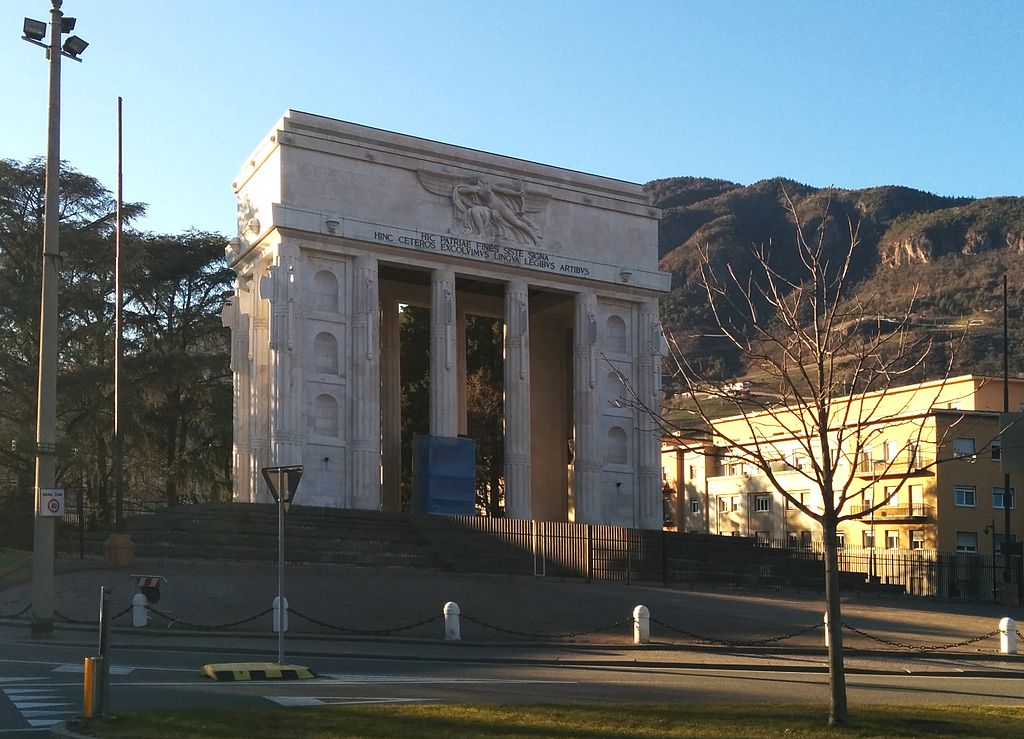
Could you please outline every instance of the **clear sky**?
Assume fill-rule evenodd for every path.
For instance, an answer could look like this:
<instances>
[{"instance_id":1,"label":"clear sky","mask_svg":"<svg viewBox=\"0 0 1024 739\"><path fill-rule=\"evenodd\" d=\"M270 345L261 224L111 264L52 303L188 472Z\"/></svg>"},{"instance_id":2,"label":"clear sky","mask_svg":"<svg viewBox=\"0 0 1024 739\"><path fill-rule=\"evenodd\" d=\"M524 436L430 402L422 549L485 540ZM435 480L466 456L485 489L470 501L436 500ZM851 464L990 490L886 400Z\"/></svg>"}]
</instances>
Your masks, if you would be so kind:
<instances>
[{"instance_id":1,"label":"clear sky","mask_svg":"<svg viewBox=\"0 0 1024 739\"><path fill-rule=\"evenodd\" d=\"M947 195L1024 195L1024 0L947 2L726 1L482 0L273 0L64 0L64 13L79 18L75 33L90 42L82 64L64 61L62 158L114 187L116 96L124 97L125 197L150 204L144 229L174 233L192 227L232 234L235 227L231 181L256 145L288 108L632 181L684 175L724 178L745 184L775 176L844 189L896 183ZM43 50L19 40L24 15L48 21L49 0L1 0L0 5L0 76L6 108L0 115L0 157L22 160L45 153L47 69Z\"/></svg>"}]
</instances>

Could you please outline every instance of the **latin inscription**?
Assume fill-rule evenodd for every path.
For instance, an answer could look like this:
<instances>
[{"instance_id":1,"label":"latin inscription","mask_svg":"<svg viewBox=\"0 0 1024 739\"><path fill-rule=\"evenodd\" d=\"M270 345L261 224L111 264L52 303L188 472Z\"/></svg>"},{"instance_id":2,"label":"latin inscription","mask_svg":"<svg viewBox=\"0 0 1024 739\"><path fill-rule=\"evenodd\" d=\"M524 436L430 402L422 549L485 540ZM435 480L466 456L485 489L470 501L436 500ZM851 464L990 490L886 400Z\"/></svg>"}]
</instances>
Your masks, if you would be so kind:
<instances>
[{"instance_id":1,"label":"latin inscription","mask_svg":"<svg viewBox=\"0 0 1024 739\"><path fill-rule=\"evenodd\" d=\"M501 246L463 237L422 232L416 235L379 230L374 230L373 239L378 242L408 247L419 250L458 255L478 260L495 262L578 276L589 276L591 272L589 267L570 263L551 253L508 246Z\"/></svg>"}]
</instances>

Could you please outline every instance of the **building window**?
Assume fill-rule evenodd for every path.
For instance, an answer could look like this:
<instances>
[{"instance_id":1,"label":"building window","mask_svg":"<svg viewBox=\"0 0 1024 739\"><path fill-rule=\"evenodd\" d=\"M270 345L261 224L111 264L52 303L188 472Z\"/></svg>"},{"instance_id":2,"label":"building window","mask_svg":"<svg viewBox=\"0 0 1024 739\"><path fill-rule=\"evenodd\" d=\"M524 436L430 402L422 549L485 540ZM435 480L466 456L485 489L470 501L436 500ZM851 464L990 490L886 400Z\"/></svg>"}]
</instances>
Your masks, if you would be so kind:
<instances>
[{"instance_id":1,"label":"building window","mask_svg":"<svg viewBox=\"0 0 1024 739\"><path fill-rule=\"evenodd\" d=\"M978 552L978 533L974 532L956 531L955 546L957 552Z\"/></svg>"},{"instance_id":2,"label":"building window","mask_svg":"<svg viewBox=\"0 0 1024 739\"><path fill-rule=\"evenodd\" d=\"M812 542L812 537L810 531L800 531L800 539L801 547L807 549L811 548Z\"/></svg>"},{"instance_id":3,"label":"building window","mask_svg":"<svg viewBox=\"0 0 1024 739\"><path fill-rule=\"evenodd\" d=\"M722 513L728 512L729 508L729 500L727 496L719 496L719 511Z\"/></svg>"},{"instance_id":4,"label":"building window","mask_svg":"<svg viewBox=\"0 0 1024 739\"><path fill-rule=\"evenodd\" d=\"M839 549L845 548L845 533L841 532L837 532L836 537L836 544Z\"/></svg>"},{"instance_id":5,"label":"building window","mask_svg":"<svg viewBox=\"0 0 1024 739\"><path fill-rule=\"evenodd\" d=\"M885 506L894 507L898 506L898 486L885 486Z\"/></svg>"},{"instance_id":6,"label":"building window","mask_svg":"<svg viewBox=\"0 0 1024 739\"><path fill-rule=\"evenodd\" d=\"M958 485L954 487L954 502L956 506L965 507L976 507L977 501L977 495L976 486Z\"/></svg>"},{"instance_id":7,"label":"building window","mask_svg":"<svg viewBox=\"0 0 1024 739\"><path fill-rule=\"evenodd\" d=\"M885 535L885 543L886 549L898 549L900 545L900 538L898 530L886 530Z\"/></svg>"},{"instance_id":8,"label":"building window","mask_svg":"<svg viewBox=\"0 0 1024 739\"><path fill-rule=\"evenodd\" d=\"M993 509L1001 509L1005 508L1004 491L1004 487L993 487L992 492ZM1016 508L1015 492L1013 487L1011 487L1009 496L1010 500L1010 509L1012 510Z\"/></svg>"},{"instance_id":9,"label":"building window","mask_svg":"<svg viewBox=\"0 0 1024 739\"><path fill-rule=\"evenodd\" d=\"M740 496L731 496L731 510L734 512L738 512L740 509Z\"/></svg>"},{"instance_id":10,"label":"building window","mask_svg":"<svg viewBox=\"0 0 1024 739\"><path fill-rule=\"evenodd\" d=\"M953 455L958 458L969 457L973 457L976 453L975 438L961 437L953 439Z\"/></svg>"},{"instance_id":11,"label":"building window","mask_svg":"<svg viewBox=\"0 0 1024 739\"><path fill-rule=\"evenodd\" d=\"M798 536L797 532L788 532L787 537L787 546L790 548L797 548L799 543Z\"/></svg>"},{"instance_id":12,"label":"building window","mask_svg":"<svg viewBox=\"0 0 1024 739\"><path fill-rule=\"evenodd\" d=\"M1001 460L1001 440L996 439L991 442L990 448L991 454L991 458L993 461L997 461Z\"/></svg>"},{"instance_id":13,"label":"building window","mask_svg":"<svg viewBox=\"0 0 1024 739\"><path fill-rule=\"evenodd\" d=\"M755 498L755 512L767 512L771 510L771 495L757 495Z\"/></svg>"},{"instance_id":14,"label":"building window","mask_svg":"<svg viewBox=\"0 0 1024 739\"><path fill-rule=\"evenodd\" d=\"M885 461L890 463L896 459L898 452L898 442L891 440L887 440L884 445Z\"/></svg>"},{"instance_id":15,"label":"building window","mask_svg":"<svg viewBox=\"0 0 1024 739\"><path fill-rule=\"evenodd\" d=\"M337 437L339 432L338 409L337 401L331 395L321 394L314 399L312 420L314 433L324 436Z\"/></svg>"},{"instance_id":16,"label":"building window","mask_svg":"<svg viewBox=\"0 0 1024 739\"><path fill-rule=\"evenodd\" d=\"M696 471L694 465L688 465L688 479L693 480L696 476Z\"/></svg>"},{"instance_id":17,"label":"building window","mask_svg":"<svg viewBox=\"0 0 1024 739\"><path fill-rule=\"evenodd\" d=\"M911 550L924 550L924 530L912 530L910 533L910 546Z\"/></svg>"},{"instance_id":18,"label":"building window","mask_svg":"<svg viewBox=\"0 0 1024 739\"><path fill-rule=\"evenodd\" d=\"M700 499L695 497L690 499L690 513L696 514L700 512Z\"/></svg>"},{"instance_id":19,"label":"building window","mask_svg":"<svg viewBox=\"0 0 1024 739\"><path fill-rule=\"evenodd\" d=\"M862 545L864 549L874 548L875 535L873 531L869 530L862 531Z\"/></svg>"}]
</instances>

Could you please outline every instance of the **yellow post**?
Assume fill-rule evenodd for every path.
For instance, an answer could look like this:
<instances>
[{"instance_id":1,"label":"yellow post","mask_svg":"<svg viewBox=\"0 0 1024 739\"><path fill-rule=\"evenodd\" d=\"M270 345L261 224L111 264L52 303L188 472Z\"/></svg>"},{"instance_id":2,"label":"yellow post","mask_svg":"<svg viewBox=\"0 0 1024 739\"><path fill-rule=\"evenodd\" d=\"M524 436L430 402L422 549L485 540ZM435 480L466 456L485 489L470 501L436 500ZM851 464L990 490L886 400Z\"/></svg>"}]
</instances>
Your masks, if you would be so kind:
<instances>
[{"instance_id":1,"label":"yellow post","mask_svg":"<svg viewBox=\"0 0 1024 739\"><path fill-rule=\"evenodd\" d=\"M85 657L84 663L83 704L83 716L86 718L93 718L96 713L98 701L97 700L97 678L102 669L102 657Z\"/></svg>"}]
</instances>

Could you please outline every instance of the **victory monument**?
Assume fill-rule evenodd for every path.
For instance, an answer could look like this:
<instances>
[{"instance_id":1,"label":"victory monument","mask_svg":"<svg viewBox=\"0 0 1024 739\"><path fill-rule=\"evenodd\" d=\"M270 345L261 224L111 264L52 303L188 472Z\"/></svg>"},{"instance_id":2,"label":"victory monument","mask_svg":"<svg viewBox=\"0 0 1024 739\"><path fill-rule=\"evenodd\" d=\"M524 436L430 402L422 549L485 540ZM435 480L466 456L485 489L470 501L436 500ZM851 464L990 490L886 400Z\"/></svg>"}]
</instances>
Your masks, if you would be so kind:
<instances>
[{"instance_id":1,"label":"victory monument","mask_svg":"<svg viewBox=\"0 0 1024 739\"><path fill-rule=\"evenodd\" d=\"M657 270L658 215L639 185L407 136L289 110L256 149L233 184L238 200L238 232L225 257L237 273L235 294L223 311L224 323L231 329L234 388L234 501L259 503L269 499L260 481L261 466L303 464L302 505L399 511L401 452L399 305L430 308L430 437L455 439L466 433L465 328L467 314L498 318L504 325L505 515L517 518L661 528L660 435L649 417L619 399L625 394L615 371L627 376L643 402L657 408L661 391L658 299L669 289L669 276Z\"/></svg>"}]
</instances>

